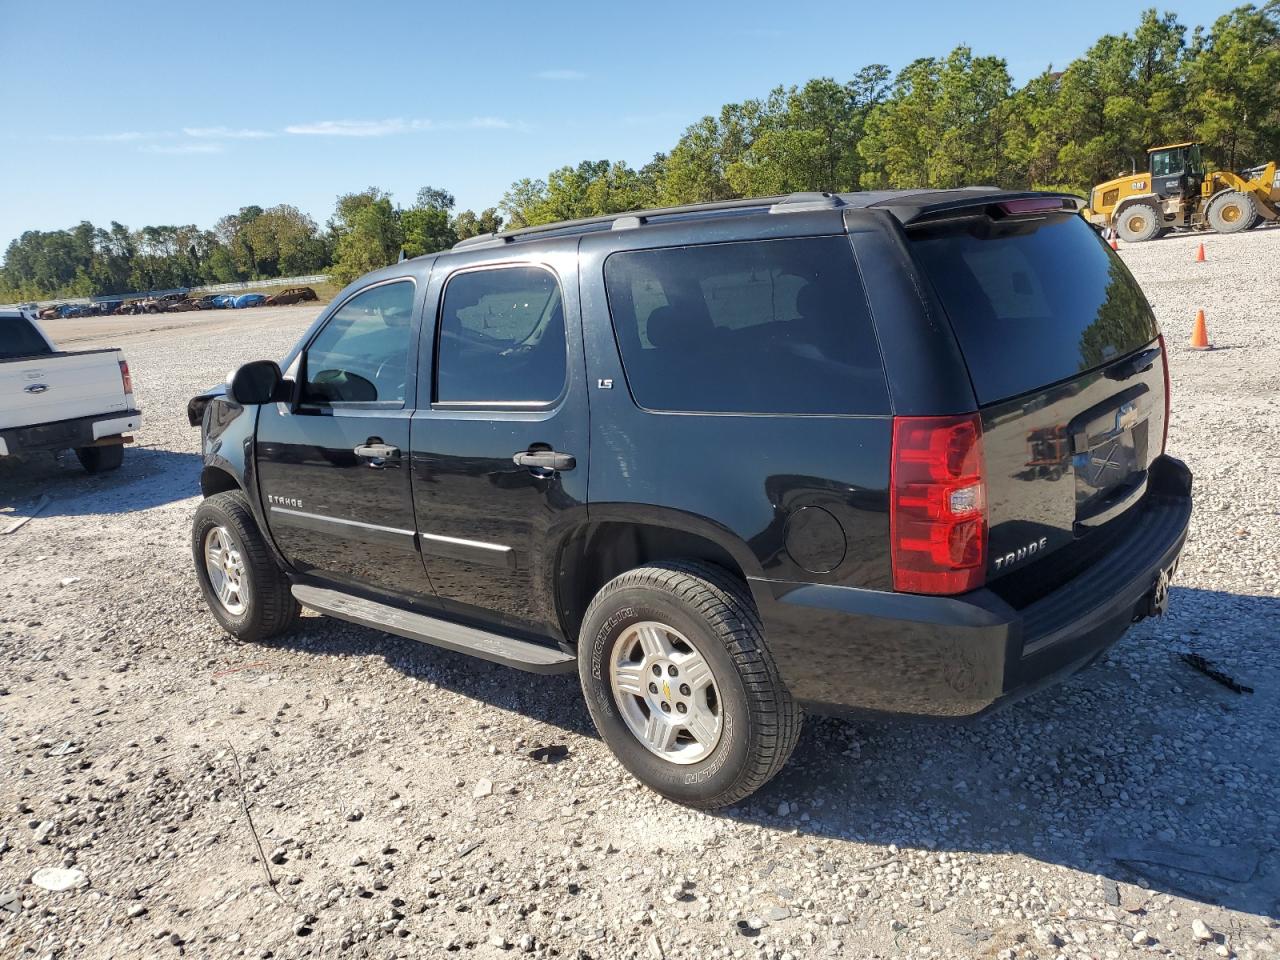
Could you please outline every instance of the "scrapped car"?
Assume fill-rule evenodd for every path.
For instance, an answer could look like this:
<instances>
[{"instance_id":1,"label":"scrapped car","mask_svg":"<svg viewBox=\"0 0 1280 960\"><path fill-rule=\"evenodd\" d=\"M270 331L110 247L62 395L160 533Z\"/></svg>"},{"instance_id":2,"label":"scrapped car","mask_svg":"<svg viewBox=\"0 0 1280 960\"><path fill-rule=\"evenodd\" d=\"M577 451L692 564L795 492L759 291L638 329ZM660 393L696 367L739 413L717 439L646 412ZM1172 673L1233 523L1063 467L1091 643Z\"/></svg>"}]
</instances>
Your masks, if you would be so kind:
<instances>
[{"instance_id":1,"label":"scrapped car","mask_svg":"<svg viewBox=\"0 0 1280 960\"><path fill-rule=\"evenodd\" d=\"M318 299L316 292L311 287L301 287L299 288L289 288L266 298L266 304L271 306L288 305L309 301L314 301Z\"/></svg>"},{"instance_id":2,"label":"scrapped car","mask_svg":"<svg viewBox=\"0 0 1280 960\"><path fill-rule=\"evenodd\" d=\"M187 295L177 292L138 301L136 307L138 312L153 314L169 311L174 305L183 301Z\"/></svg>"},{"instance_id":3,"label":"scrapped car","mask_svg":"<svg viewBox=\"0 0 1280 960\"><path fill-rule=\"evenodd\" d=\"M256 307L264 305L267 299L264 295L256 293L246 293L235 297L233 301L233 306L238 309L243 308Z\"/></svg>"},{"instance_id":4,"label":"scrapped car","mask_svg":"<svg viewBox=\"0 0 1280 960\"><path fill-rule=\"evenodd\" d=\"M633 776L668 798L700 808L737 803L778 773L796 742L803 710L968 718L1007 703L1092 663L1137 620L1164 612L1191 514L1191 473L1165 451L1169 412L1168 355L1149 304L1123 263L1077 213L1081 201L1065 194L969 189L782 196L630 213L487 235L371 273L342 290L285 358L242 365L226 386L191 399L187 416L202 429L202 494L190 539L197 575L212 615L234 636L255 641L290 628L301 607L536 673L576 672L599 734Z\"/></svg>"}]
</instances>

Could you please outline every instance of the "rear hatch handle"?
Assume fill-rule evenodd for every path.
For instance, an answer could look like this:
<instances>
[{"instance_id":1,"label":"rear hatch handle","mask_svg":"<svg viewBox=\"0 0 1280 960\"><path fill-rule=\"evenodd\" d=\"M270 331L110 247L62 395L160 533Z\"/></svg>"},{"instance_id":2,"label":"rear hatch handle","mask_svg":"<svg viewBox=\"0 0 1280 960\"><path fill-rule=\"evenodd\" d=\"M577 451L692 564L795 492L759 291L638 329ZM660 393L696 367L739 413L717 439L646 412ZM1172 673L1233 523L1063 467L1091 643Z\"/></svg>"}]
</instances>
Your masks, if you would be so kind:
<instances>
[{"instance_id":1,"label":"rear hatch handle","mask_svg":"<svg viewBox=\"0 0 1280 960\"><path fill-rule=\"evenodd\" d=\"M1107 368L1104 375L1110 379L1119 381L1127 379L1137 374L1145 372L1152 368L1161 355L1161 348L1157 346L1143 350L1126 359Z\"/></svg>"}]
</instances>

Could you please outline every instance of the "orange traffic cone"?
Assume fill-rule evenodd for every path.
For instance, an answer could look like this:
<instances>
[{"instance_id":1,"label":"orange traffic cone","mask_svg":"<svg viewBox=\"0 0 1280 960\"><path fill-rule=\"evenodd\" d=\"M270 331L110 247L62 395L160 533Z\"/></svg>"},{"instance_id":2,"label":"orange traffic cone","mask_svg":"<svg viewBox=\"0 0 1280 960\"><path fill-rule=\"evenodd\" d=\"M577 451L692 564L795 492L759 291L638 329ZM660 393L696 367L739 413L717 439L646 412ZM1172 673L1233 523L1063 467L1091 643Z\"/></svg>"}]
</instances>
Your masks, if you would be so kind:
<instances>
[{"instance_id":1,"label":"orange traffic cone","mask_svg":"<svg viewBox=\"0 0 1280 960\"><path fill-rule=\"evenodd\" d=\"M1110 241L1110 246L1113 251L1119 251L1118 243L1115 237L1113 236Z\"/></svg>"},{"instance_id":2,"label":"orange traffic cone","mask_svg":"<svg viewBox=\"0 0 1280 960\"><path fill-rule=\"evenodd\" d=\"M1204 311L1201 308L1197 313L1192 332L1190 341L1190 345L1193 349L1202 350L1207 350L1212 349L1208 337Z\"/></svg>"},{"instance_id":3,"label":"orange traffic cone","mask_svg":"<svg viewBox=\"0 0 1280 960\"><path fill-rule=\"evenodd\" d=\"M1202 241L1199 245L1197 253L1195 258L1196 262L1205 262L1206 258L1205 253L1205 248Z\"/></svg>"}]
</instances>

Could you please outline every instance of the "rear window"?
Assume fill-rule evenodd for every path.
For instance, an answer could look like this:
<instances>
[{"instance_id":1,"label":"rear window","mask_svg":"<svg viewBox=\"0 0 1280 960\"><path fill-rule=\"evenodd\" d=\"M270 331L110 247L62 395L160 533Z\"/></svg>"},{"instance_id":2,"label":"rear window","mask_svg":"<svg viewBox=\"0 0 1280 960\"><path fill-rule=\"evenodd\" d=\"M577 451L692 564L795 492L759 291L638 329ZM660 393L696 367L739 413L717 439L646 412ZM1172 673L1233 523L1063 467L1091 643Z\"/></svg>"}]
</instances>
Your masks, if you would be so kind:
<instances>
[{"instance_id":1,"label":"rear window","mask_svg":"<svg viewBox=\"0 0 1280 960\"><path fill-rule=\"evenodd\" d=\"M984 218L968 218L910 232L912 250L940 297L964 354L979 402L986 404L1013 397L1090 370L1149 343L1158 334L1154 317L1138 285L1118 257L1113 257L1091 228L1078 216L1062 216L1000 225Z\"/></svg>"},{"instance_id":2,"label":"rear window","mask_svg":"<svg viewBox=\"0 0 1280 960\"><path fill-rule=\"evenodd\" d=\"M640 407L664 411L802 414L887 414L887 389L866 303L847 239L840 236L783 240L741 242L614 253L605 263L606 289L629 388Z\"/></svg>"},{"instance_id":3,"label":"rear window","mask_svg":"<svg viewBox=\"0 0 1280 960\"><path fill-rule=\"evenodd\" d=\"M43 355L48 355L53 352L43 338L28 320L20 315L0 316L0 360Z\"/></svg>"}]
</instances>

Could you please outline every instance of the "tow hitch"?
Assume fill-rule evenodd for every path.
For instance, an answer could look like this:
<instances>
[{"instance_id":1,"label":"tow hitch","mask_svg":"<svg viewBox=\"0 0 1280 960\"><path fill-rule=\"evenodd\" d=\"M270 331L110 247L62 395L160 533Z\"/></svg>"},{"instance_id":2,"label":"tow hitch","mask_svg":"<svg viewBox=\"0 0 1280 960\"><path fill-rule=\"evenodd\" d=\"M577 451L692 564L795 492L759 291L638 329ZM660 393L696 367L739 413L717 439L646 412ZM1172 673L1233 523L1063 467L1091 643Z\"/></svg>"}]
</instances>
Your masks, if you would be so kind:
<instances>
[{"instance_id":1,"label":"tow hitch","mask_svg":"<svg viewBox=\"0 0 1280 960\"><path fill-rule=\"evenodd\" d=\"M1169 593L1173 578L1176 572L1177 563L1176 561L1167 568L1161 571L1151 592L1148 597L1146 616L1157 617L1162 616L1166 613L1169 603Z\"/></svg>"}]
</instances>

